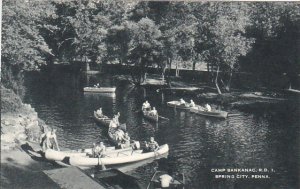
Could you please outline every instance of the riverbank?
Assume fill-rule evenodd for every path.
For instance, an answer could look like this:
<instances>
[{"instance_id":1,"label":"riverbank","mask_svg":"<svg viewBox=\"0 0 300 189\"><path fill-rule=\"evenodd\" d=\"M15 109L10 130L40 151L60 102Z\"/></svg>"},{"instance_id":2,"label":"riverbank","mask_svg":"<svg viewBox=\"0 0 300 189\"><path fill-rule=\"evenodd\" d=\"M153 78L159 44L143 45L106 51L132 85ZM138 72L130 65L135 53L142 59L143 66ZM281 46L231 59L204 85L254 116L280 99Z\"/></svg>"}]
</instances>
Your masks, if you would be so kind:
<instances>
[{"instance_id":1,"label":"riverbank","mask_svg":"<svg viewBox=\"0 0 300 189\"><path fill-rule=\"evenodd\" d=\"M14 149L6 150L5 151L1 150L1 184L0 188L6 189L15 188L13 189L23 188L38 189L42 188L47 189L52 189L61 188L57 184L52 181L48 176L43 173L44 170L53 169L53 164L44 160L45 159L34 156L29 153L28 149L33 150L33 147L35 150L39 149L39 146L40 145L28 142L17 145Z\"/></svg>"},{"instance_id":2,"label":"riverbank","mask_svg":"<svg viewBox=\"0 0 300 189\"><path fill-rule=\"evenodd\" d=\"M206 103L217 103L225 106L229 106L235 108L260 104L271 104L281 102L287 100L286 96L283 91L263 89L244 90L238 89L232 89L232 92L228 92L220 94L217 93L217 89L215 87L207 85L206 83L188 82L179 77L171 77L169 85L165 84L158 75L154 75L148 74L147 79L141 86L146 87L156 88L155 91L162 91L165 93L173 93L181 94L184 96L188 95L189 97L193 97L194 101ZM130 76L124 75L119 75L114 78L119 81L123 81L132 82ZM184 100L189 100L188 98Z\"/></svg>"},{"instance_id":3,"label":"riverbank","mask_svg":"<svg viewBox=\"0 0 300 189\"><path fill-rule=\"evenodd\" d=\"M39 137L44 129L47 127L45 123L39 119L36 111L28 104L24 104L18 95L15 94L12 90L1 87L1 188L60 188L42 172L43 170L53 168L52 164L36 157L29 153L28 148L32 151L39 151L41 149L38 143Z\"/></svg>"},{"instance_id":4,"label":"riverbank","mask_svg":"<svg viewBox=\"0 0 300 189\"><path fill-rule=\"evenodd\" d=\"M2 87L1 90L1 147L1 151L6 150L10 150L15 148L24 142L29 141L38 142L40 136L46 125L43 121L39 119L37 113L31 105L22 103L22 101L19 96L16 95L12 90Z\"/></svg>"}]
</instances>

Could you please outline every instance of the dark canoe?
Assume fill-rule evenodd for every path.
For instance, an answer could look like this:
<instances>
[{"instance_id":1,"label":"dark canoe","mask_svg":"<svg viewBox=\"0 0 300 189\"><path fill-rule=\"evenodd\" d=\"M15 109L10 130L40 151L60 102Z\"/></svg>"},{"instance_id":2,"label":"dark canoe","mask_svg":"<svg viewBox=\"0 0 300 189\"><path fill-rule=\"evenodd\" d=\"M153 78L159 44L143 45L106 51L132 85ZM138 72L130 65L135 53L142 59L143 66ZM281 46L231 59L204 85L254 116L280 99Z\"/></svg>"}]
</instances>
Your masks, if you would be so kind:
<instances>
[{"instance_id":1,"label":"dark canoe","mask_svg":"<svg viewBox=\"0 0 300 189\"><path fill-rule=\"evenodd\" d=\"M98 117L96 111L94 111L94 116L93 116L95 121L100 124L105 125L103 126L109 127L110 121L113 120L107 117L102 118Z\"/></svg>"},{"instance_id":2,"label":"dark canoe","mask_svg":"<svg viewBox=\"0 0 300 189\"><path fill-rule=\"evenodd\" d=\"M147 189L158 189L162 188L161 185L160 176L161 176L168 173L165 172L163 171L156 171L153 175L147 187ZM177 175L172 175L173 179L170 183L170 186L167 188L174 189L184 189L185 183L185 179L184 174L179 174Z\"/></svg>"},{"instance_id":3,"label":"dark canoe","mask_svg":"<svg viewBox=\"0 0 300 189\"><path fill-rule=\"evenodd\" d=\"M150 111L144 110L142 112L144 117L149 120L151 121L158 122L158 120L159 116L157 115L155 116L151 115Z\"/></svg>"},{"instance_id":4,"label":"dark canoe","mask_svg":"<svg viewBox=\"0 0 300 189\"><path fill-rule=\"evenodd\" d=\"M187 110L190 109L190 106L185 104L182 104L178 101L169 101L171 102L167 102L167 105L170 107L174 107L175 108Z\"/></svg>"},{"instance_id":5,"label":"dark canoe","mask_svg":"<svg viewBox=\"0 0 300 189\"><path fill-rule=\"evenodd\" d=\"M99 93L115 93L116 89L115 87L84 87L84 92Z\"/></svg>"},{"instance_id":6,"label":"dark canoe","mask_svg":"<svg viewBox=\"0 0 300 189\"><path fill-rule=\"evenodd\" d=\"M108 169L110 170L99 171L94 173L94 179L106 188L110 188L127 189L143 189L146 187L143 187L141 183L138 180L138 179L132 176L126 174L116 169Z\"/></svg>"},{"instance_id":7,"label":"dark canoe","mask_svg":"<svg viewBox=\"0 0 300 189\"><path fill-rule=\"evenodd\" d=\"M200 106L198 106L190 108L190 112L205 116L220 118L226 119L228 115L228 112L225 111L213 110L209 112L205 110L205 109Z\"/></svg>"}]
</instances>

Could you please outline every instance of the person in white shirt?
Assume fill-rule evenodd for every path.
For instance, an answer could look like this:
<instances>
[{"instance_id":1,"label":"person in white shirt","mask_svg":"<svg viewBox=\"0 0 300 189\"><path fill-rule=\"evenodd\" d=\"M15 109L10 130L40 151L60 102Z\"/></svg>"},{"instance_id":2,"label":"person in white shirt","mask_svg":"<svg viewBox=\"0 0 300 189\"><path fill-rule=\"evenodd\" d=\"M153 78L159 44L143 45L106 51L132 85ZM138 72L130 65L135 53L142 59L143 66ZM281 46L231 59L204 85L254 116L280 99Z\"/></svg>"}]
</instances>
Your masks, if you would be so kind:
<instances>
[{"instance_id":1,"label":"person in white shirt","mask_svg":"<svg viewBox=\"0 0 300 189\"><path fill-rule=\"evenodd\" d=\"M103 114L101 106L97 111L96 113L98 117L103 117Z\"/></svg>"},{"instance_id":2,"label":"person in white shirt","mask_svg":"<svg viewBox=\"0 0 300 189\"><path fill-rule=\"evenodd\" d=\"M146 110L151 109L151 106L149 102L147 101L145 101L142 106L142 110Z\"/></svg>"},{"instance_id":3,"label":"person in white shirt","mask_svg":"<svg viewBox=\"0 0 300 189\"><path fill-rule=\"evenodd\" d=\"M190 107L195 107L195 104L193 100L191 100L190 103Z\"/></svg>"},{"instance_id":4,"label":"person in white shirt","mask_svg":"<svg viewBox=\"0 0 300 189\"><path fill-rule=\"evenodd\" d=\"M211 112L211 106L208 104L205 105L206 111Z\"/></svg>"},{"instance_id":5,"label":"person in white shirt","mask_svg":"<svg viewBox=\"0 0 300 189\"><path fill-rule=\"evenodd\" d=\"M186 102L181 98L180 101L180 105L185 105Z\"/></svg>"},{"instance_id":6,"label":"person in white shirt","mask_svg":"<svg viewBox=\"0 0 300 189\"><path fill-rule=\"evenodd\" d=\"M104 153L106 149L106 148L103 142L98 143L94 148L93 151L94 157L103 157Z\"/></svg>"}]
</instances>

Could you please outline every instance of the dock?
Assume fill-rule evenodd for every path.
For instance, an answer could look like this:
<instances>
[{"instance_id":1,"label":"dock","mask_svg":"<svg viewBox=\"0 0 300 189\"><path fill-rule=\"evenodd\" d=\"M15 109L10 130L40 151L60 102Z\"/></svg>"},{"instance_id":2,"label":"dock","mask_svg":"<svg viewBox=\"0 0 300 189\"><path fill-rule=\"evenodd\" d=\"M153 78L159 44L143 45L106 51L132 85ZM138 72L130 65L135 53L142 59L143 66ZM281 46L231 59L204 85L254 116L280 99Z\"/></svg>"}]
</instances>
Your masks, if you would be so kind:
<instances>
[{"instance_id":1,"label":"dock","mask_svg":"<svg viewBox=\"0 0 300 189\"><path fill-rule=\"evenodd\" d=\"M288 89L284 90L291 93L300 94L300 90L290 88Z\"/></svg>"},{"instance_id":2,"label":"dock","mask_svg":"<svg viewBox=\"0 0 300 189\"><path fill-rule=\"evenodd\" d=\"M188 91L192 92L195 91L200 90L200 88L194 87L174 87L170 88L164 88L163 90L180 91Z\"/></svg>"},{"instance_id":3,"label":"dock","mask_svg":"<svg viewBox=\"0 0 300 189\"><path fill-rule=\"evenodd\" d=\"M69 189L83 189L87 188L92 189L105 189L105 187L101 185L83 172L83 171L78 168L74 167L69 167L67 168L62 168L50 170L47 170L43 171L47 176L60 186L60 188Z\"/></svg>"}]
</instances>

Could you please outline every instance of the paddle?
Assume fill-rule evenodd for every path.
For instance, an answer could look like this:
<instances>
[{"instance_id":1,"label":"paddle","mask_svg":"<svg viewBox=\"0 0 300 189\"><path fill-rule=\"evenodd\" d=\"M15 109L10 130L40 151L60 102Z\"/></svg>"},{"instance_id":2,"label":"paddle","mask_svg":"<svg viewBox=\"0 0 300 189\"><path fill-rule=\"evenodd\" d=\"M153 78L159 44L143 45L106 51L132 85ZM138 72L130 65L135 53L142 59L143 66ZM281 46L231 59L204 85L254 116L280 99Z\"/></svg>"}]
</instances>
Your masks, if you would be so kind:
<instances>
[{"instance_id":1,"label":"paddle","mask_svg":"<svg viewBox=\"0 0 300 189\"><path fill-rule=\"evenodd\" d=\"M162 116L157 116L162 119L168 120L170 119Z\"/></svg>"},{"instance_id":2,"label":"paddle","mask_svg":"<svg viewBox=\"0 0 300 189\"><path fill-rule=\"evenodd\" d=\"M239 116L242 114L228 114L228 117Z\"/></svg>"},{"instance_id":3,"label":"paddle","mask_svg":"<svg viewBox=\"0 0 300 189\"><path fill-rule=\"evenodd\" d=\"M99 162L101 162L101 168L102 170L106 170L106 168L102 161L101 160L99 155L98 157L98 168L99 166Z\"/></svg>"}]
</instances>

